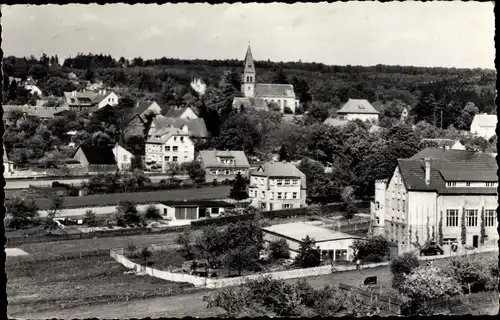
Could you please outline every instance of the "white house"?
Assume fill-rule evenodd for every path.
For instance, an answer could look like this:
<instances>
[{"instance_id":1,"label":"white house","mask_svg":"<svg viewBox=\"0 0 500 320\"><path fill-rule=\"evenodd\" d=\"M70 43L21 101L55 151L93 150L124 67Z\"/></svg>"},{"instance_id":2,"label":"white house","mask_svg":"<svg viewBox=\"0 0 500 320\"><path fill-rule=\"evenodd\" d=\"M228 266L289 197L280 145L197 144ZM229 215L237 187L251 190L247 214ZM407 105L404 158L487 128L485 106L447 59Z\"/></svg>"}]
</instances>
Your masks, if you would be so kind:
<instances>
[{"instance_id":1,"label":"white house","mask_svg":"<svg viewBox=\"0 0 500 320\"><path fill-rule=\"evenodd\" d=\"M157 131L147 139L145 147L145 153L146 165L149 167L155 165L160 166L163 172L166 172L168 168L168 163L172 162L180 164L194 160L194 151L195 149L193 140L190 137L189 133L183 130L171 127L168 127L161 130Z\"/></svg>"},{"instance_id":2,"label":"white house","mask_svg":"<svg viewBox=\"0 0 500 320\"><path fill-rule=\"evenodd\" d=\"M498 238L496 212L498 197L497 192L498 178L496 174L497 166L495 159L488 155L471 151L432 149L427 149L409 159L399 159L397 167L392 176L387 179L375 181L375 200L371 206L372 222L372 231L376 234L383 234L390 241L398 245L401 252L415 249L413 243L423 244L427 241L438 241L440 236L440 225L442 225L442 236L445 243L456 241L461 242L462 218L465 222L466 234L466 244L476 247L480 247L481 233L481 217L484 216L485 230L487 237L484 241L485 244L493 244Z\"/></svg>"},{"instance_id":3,"label":"white house","mask_svg":"<svg viewBox=\"0 0 500 320\"><path fill-rule=\"evenodd\" d=\"M36 84L32 83L28 83L23 87L27 90L30 91L30 94L35 95L35 94L42 98L43 94L41 90Z\"/></svg>"},{"instance_id":4,"label":"white house","mask_svg":"<svg viewBox=\"0 0 500 320\"><path fill-rule=\"evenodd\" d=\"M119 102L119 98L114 92L108 91L104 89L96 92L90 91L76 92L78 91L66 92L64 93L67 105L71 109L82 111L93 111L97 109L101 109L107 105L116 106Z\"/></svg>"},{"instance_id":5,"label":"white house","mask_svg":"<svg viewBox=\"0 0 500 320\"><path fill-rule=\"evenodd\" d=\"M170 220L185 220L190 221L208 218L214 218L224 214L225 210L230 209L235 207L235 205L224 201L204 200L188 200L182 201L163 201L159 204L163 205L161 212L164 217Z\"/></svg>"},{"instance_id":6,"label":"white house","mask_svg":"<svg viewBox=\"0 0 500 320\"><path fill-rule=\"evenodd\" d=\"M284 162L267 162L260 166L257 170L250 172L249 198L252 200L251 205L258 208L269 211L303 207L306 206L306 177L297 167L290 163Z\"/></svg>"},{"instance_id":7,"label":"white house","mask_svg":"<svg viewBox=\"0 0 500 320\"><path fill-rule=\"evenodd\" d=\"M298 253L301 244L304 238L308 236L315 241L316 246L320 249L321 253L322 259L326 260L341 261L351 261L354 255L352 245L356 239L363 239L359 237L302 222L295 222L275 225L263 228L264 240L269 243L281 239L285 239L289 247L291 258L294 258Z\"/></svg>"},{"instance_id":8,"label":"white house","mask_svg":"<svg viewBox=\"0 0 500 320\"><path fill-rule=\"evenodd\" d=\"M200 163L206 174L206 181L210 182L214 180L221 181L234 179L239 172L244 177L248 177L248 174L250 167L248 160L244 152L235 150L231 151L215 150L201 150L198 154L197 159Z\"/></svg>"},{"instance_id":9,"label":"white house","mask_svg":"<svg viewBox=\"0 0 500 320\"><path fill-rule=\"evenodd\" d=\"M369 121L377 123L379 118L379 113L367 100L363 99L349 99L344 105L337 113L341 118L349 120L353 120L358 119L362 121Z\"/></svg>"},{"instance_id":10,"label":"white house","mask_svg":"<svg viewBox=\"0 0 500 320\"><path fill-rule=\"evenodd\" d=\"M8 159L8 156L6 152L5 145L3 145L3 156L4 174L3 172L5 178L11 177L15 174L13 162Z\"/></svg>"},{"instance_id":11,"label":"white house","mask_svg":"<svg viewBox=\"0 0 500 320\"><path fill-rule=\"evenodd\" d=\"M120 171L125 171L130 170L133 154L122 146L120 143L116 143L114 147L113 148L113 153L115 157L116 162Z\"/></svg>"},{"instance_id":12,"label":"white house","mask_svg":"<svg viewBox=\"0 0 500 320\"><path fill-rule=\"evenodd\" d=\"M497 115L479 114L475 115L471 124L470 131L472 134L485 139L488 140L497 134L495 132L498 120Z\"/></svg>"},{"instance_id":13,"label":"white house","mask_svg":"<svg viewBox=\"0 0 500 320\"><path fill-rule=\"evenodd\" d=\"M284 112L285 108L289 108L294 114L296 109L299 105L299 101L296 97L293 85L289 84L262 84L256 83L256 70L250 46L249 45L244 61L244 71L242 78L241 92L243 93L244 97L235 97L233 101L233 107L239 109L242 107L252 107L258 109L267 109L267 104L274 103L279 107L282 112Z\"/></svg>"},{"instance_id":14,"label":"white house","mask_svg":"<svg viewBox=\"0 0 500 320\"><path fill-rule=\"evenodd\" d=\"M193 79L190 84L191 88L201 96L205 94L206 89L206 85L203 81L202 79L196 78L197 79Z\"/></svg>"}]
</instances>

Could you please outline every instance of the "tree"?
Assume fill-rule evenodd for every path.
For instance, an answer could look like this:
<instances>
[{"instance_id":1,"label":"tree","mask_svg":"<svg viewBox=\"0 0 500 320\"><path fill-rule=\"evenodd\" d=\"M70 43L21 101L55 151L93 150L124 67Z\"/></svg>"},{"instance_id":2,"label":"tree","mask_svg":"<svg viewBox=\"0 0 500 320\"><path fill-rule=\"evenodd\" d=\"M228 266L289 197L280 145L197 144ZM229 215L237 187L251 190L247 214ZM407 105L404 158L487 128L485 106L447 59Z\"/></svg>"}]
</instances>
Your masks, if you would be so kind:
<instances>
[{"instance_id":1,"label":"tree","mask_svg":"<svg viewBox=\"0 0 500 320\"><path fill-rule=\"evenodd\" d=\"M162 218L160 211L156 206L152 205L151 205L147 207L144 214L145 218L151 220L161 220Z\"/></svg>"},{"instance_id":2,"label":"tree","mask_svg":"<svg viewBox=\"0 0 500 320\"><path fill-rule=\"evenodd\" d=\"M282 144L279 151L279 161L290 161L290 157L286 148L286 145Z\"/></svg>"},{"instance_id":3,"label":"tree","mask_svg":"<svg viewBox=\"0 0 500 320\"><path fill-rule=\"evenodd\" d=\"M6 225L11 228L19 229L28 228L36 223L35 219L38 217L38 208L33 198L29 197L25 198L15 196L13 199L7 199L5 202L6 211L7 215L7 221Z\"/></svg>"},{"instance_id":4,"label":"tree","mask_svg":"<svg viewBox=\"0 0 500 320\"><path fill-rule=\"evenodd\" d=\"M269 249L270 255L273 259L277 260L282 259L289 259L290 257L290 252L288 244L285 239L280 239L269 243Z\"/></svg>"},{"instance_id":5,"label":"tree","mask_svg":"<svg viewBox=\"0 0 500 320\"><path fill-rule=\"evenodd\" d=\"M230 191L229 198L233 199L239 202L240 201L248 198L247 186L247 182L239 172L236 176L231 189Z\"/></svg>"},{"instance_id":6,"label":"tree","mask_svg":"<svg viewBox=\"0 0 500 320\"><path fill-rule=\"evenodd\" d=\"M148 263L148 259L152 256L152 252L147 248L149 247L144 247L141 251L141 256L144 261L144 264L147 265Z\"/></svg>"},{"instance_id":7,"label":"tree","mask_svg":"<svg viewBox=\"0 0 500 320\"><path fill-rule=\"evenodd\" d=\"M481 212L481 217L480 232L481 234L480 239L480 243L483 244L485 244L484 243L486 236L485 224L484 222L485 216L484 207L482 207Z\"/></svg>"},{"instance_id":8,"label":"tree","mask_svg":"<svg viewBox=\"0 0 500 320\"><path fill-rule=\"evenodd\" d=\"M465 221L466 223L465 216L465 208L463 208L461 218L461 244L464 245L466 244L466 226Z\"/></svg>"},{"instance_id":9,"label":"tree","mask_svg":"<svg viewBox=\"0 0 500 320\"><path fill-rule=\"evenodd\" d=\"M385 260L389 257L390 253L389 244L387 240L382 236L377 236L362 240L355 240L352 247L356 258L368 262L380 262Z\"/></svg>"},{"instance_id":10,"label":"tree","mask_svg":"<svg viewBox=\"0 0 500 320\"><path fill-rule=\"evenodd\" d=\"M462 111L460 115L457 120L457 128L460 130L469 130L473 119L475 115L479 113L479 109L478 108L474 103L470 102L468 102Z\"/></svg>"},{"instance_id":11,"label":"tree","mask_svg":"<svg viewBox=\"0 0 500 320\"><path fill-rule=\"evenodd\" d=\"M183 232L184 233L179 234L175 241L180 247L179 250L183 256L186 260L190 260L194 258L194 249L192 245L192 237L191 232L189 228L185 228Z\"/></svg>"},{"instance_id":12,"label":"tree","mask_svg":"<svg viewBox=\"0 0 500 320\"><path fill-rule=\"evenodd\" d=\"M225 255L224 261L226 266L229 270L229 273L232 269L236 269L240 277L243 270L250 270L254 269L257 265L257 259L259 255L259 250L254 246L245 247L239 246L229 250Z\"/></svg>"},{"instance_id":13,"label":"tree","mask_svg":"<svg viewBox=\"0 0 500 320\"><path fill-rule=\"evenodd\" d=\"M194 183L201 183L205 182L205 172L203 168L200 163L196 161L191 161L193 162L182 163L182 168L188 175L193 182Z\"/></svg>"},{"instance_id":14,"label":"tree","mask_svg":"<svg viewBox=\"0 0 500 320\"><path fill-rule=\"evenodd\" d=\"M441 211L440 216L440 218L438 228L438 242L440 246L443 246L443 215Z\"/></svg>"},{"instance_id":15,"label":"tree","mask_svg":"<svg viewBox=\"0 0 500 320\"><path fill-rule=\"evenodd\" d=\"M316 246L316 242L307 235L306 238L302 239L297 256L295 258L295 264L303 268L307 268L319 266L321 262L321 255L320 251Z\"/></svg>"},{"instance_id":16,"label":"tree","mask_svg":"<svg viewBox=\"0 0 500 320\"><path fill-rule=\"evenodd\" d=\"M410 300L401 308L404 315L418 314L428 314L432 313L432 309L428 304L433 300L444 299L462 294L462 290L459 283L440 269L439 268L419 267L414 270L410 275L406 275L404 281L399 287L399 292L406 296Z\"/></svg>"},{"instance_id":17,"label":"tree","mask_svg":"<svg viewBox=\"0 0 500 320\"><path fill-rule=\"evenodd\" d=\"M53 220L56 216L62 209L64 202L64 198L60 195L56 194L51 197L51 204L49 210L48 210L46 219L44 220L45 224L45 228L48 229L49 234L51 234L53 230L57 228L58 224Z\"/></svg>"},{"instance_id":18,"label":"tree","mask_svg":"<svg viewBox=\"0 0 500 320\"><path fill-rule=\"evenodd\" d=\"M354 191L353 187L349 186L348 186L343 189L341 196L345 206L344 213L344 217L347 219L352 219L352 218L357 211L357 208L355 204L354 205L355 200Z\"/></svg>"},{"instance_id":19,"label":"tree","mask_svg":"<svg viewBox=\"0 0 500 320\"><path fill-rule=\"evenodd\" d=\"M98 225L97 217L95 212L91 210L86 210L85 215L85 220L86 222L89 227L97 227Z\"/></svg>"},{"instance_id":20,"label":"tree","mask_svg":"<svg viewBox=\"0 0 500 320\"><path fill-rule=\"evenodd\" d=\"M411 252L406 252L401 255L397 258L391 262L390 267L393 277L392 283L392 287L397 288L404 282L405 276L411 274L411 272L419 266L419 261L418 256Z\"/></svg>"},{"instance_id":21,"label":"tree","mask_svg":"<svg viewBox=\"0 0 500 320\"><path fill-rule=\"evenodd\" d=\"M195 243L195 247L202 258L206 260L208 263L207 267L215 268L219 266L223 257L224 253L227 252L227 248L228 248L225 235L218 230L213 226L208 226L203 229L202 234L196 238Z\"/></svg>"},{"instance_id":22,"label":"tree","mask_svg":"<svg viewBox=\"0 0 500 320\"><path fill-rule=\"evenodd\" d=\"M487 258L481 255L467 255L465 256L461 256L455 257L449 260L443 269L445 273L457 281L461 285L463 292L470 293L495 290L497 285L498 273L494 271L498 268L498 262L493 259Z\"/></svg>"},{"instance_id":23,"label":"tree","mask_svg":"<svg viewBox=\"0 0 500 320\"><path fill-rule=\"evenodd\" d=\"M139 223L141 222L141 218L138 213L136 206L133 202L129 201L121 201L117 208L117 211L119 218L118 220L122 219L124 224L130 224Z\"/></svg>"},{"instance_id":24,"label":"tree","mask_svg":"<svg viewBox=\"0 0 500 320\"><path fill-rule=\"evenodd\" d=\"M274 79L273 77L272 83L279 84L289 84L288 78L287 77L283 70L283 68L279 68L276 72Z\"/></svg>"}]
</instances>

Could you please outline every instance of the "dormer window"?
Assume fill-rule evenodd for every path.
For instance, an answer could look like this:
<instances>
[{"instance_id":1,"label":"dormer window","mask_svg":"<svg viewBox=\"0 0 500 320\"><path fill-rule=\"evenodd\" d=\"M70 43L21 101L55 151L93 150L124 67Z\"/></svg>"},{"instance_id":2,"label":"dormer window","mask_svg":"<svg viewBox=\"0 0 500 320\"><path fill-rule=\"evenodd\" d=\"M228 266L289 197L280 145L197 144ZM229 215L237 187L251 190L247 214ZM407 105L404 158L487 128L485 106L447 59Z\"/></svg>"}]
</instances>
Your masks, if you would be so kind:
<instances>
[{"instance_id":1,"label":"dormer window","mask_svg":"<svg viewBox=\"0 0 500 320\"><path fill-rule=\"evenodd\" d=\"M471 182L466 182L466 187L470 187L471 186Z\"/></svg>"},{"instance_id":2,"label":"dormer window","mask_svg":"<svg viewBox=\"0 0 500 320\"><path fill-rule=\"evenodd\" d=\"M486 182L486 187L491 187L495 186L495 183L493 182Z\"/></svg>"},{"instance_id":3,"label":"dormer window","mask_svg":"<svg viewBox=\"0 0 500 320\"><path fill-rule=\"evenodd\" d=\"M447 187L456 187L456 182L447 182Z\"/></svg>"}]
</instances>

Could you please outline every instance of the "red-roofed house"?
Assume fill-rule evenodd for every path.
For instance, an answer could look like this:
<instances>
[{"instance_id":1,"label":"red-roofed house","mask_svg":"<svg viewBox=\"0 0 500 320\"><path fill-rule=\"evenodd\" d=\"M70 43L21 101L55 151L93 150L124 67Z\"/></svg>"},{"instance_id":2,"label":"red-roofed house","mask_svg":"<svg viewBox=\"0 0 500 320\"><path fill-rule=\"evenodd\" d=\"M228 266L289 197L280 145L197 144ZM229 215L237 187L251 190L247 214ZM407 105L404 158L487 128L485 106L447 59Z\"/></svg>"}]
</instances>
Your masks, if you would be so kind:
<instances>
[{"instance_id":1,"label":"red-roofed house","mask_svg":"<svg viewBox=\"0 0 500 320\"><path fill-rule=\"evenodd\" d=\"M498 167L494 158L485 154L479 154L472 151L429 149L409 159L399 159L398 164L392 176L387 179L375 181L375 200L371 207L373 233L385 235L387 239L399 245L400 251L415 250L413 243L417 242L421 245L428 241L440 241L439 226L442 225L442 237L444 243L461 242L462 219L465 219L466 237L466 244L476 247L481 246L481 221L483 216L486 235L485 244L494 243L498 238L496 212L498 198L497 193L498 178L496 172ZM427 155L424 159L421 155Z\"/></svg>"}]
</instances>

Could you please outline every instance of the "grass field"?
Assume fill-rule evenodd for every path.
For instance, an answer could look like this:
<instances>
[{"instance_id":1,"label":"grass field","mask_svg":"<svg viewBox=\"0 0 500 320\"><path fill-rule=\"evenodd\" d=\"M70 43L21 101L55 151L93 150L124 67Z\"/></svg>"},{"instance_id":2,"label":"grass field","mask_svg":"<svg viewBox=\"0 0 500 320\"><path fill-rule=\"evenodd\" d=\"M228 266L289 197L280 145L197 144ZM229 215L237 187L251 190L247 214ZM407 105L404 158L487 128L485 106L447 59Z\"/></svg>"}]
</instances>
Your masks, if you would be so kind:
<instances>
[{"instance_id":1,"label":"grass field","mask_svg":"<svg viewBox=\"0 0 500 320\"><path fill-rule=\"evenodd\" d=\"M127 269L109 257L90 257L79 259L54 261L45 263L29 262L14 265L6 263L6 271L8 279L7 290L9 301L8 309L9 313L27 312L34 312L46 310L57 310L100 303L117 302L160 296L167 296L175 294L192 292L197 290L189 284L175 283L148 276L140 276L124 273Z\"/></svg>"},{"instance_id":2,"label":"grass field","mask_svg":"<svg viewBox=\"0 0 500 320\"><path fill-rule=\"evenodd\" d=\"M42 260L48 258L61 256L61 257L94 251L99 250L105 250L121 248L127 248L129 243L133 243L136 247L140 248L154 244L173 244L178 234L176 233L169 233L165 234L155 234L145 235L125 236L95 239L85 239L61 241L22 244L15 247L20 248L29 253L32 258ZM194 231L193 235L197 234L198 231Z\"/></svg>"}]
</instances>

